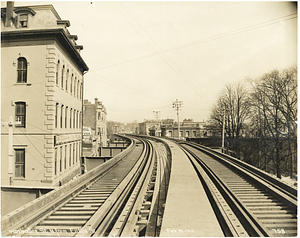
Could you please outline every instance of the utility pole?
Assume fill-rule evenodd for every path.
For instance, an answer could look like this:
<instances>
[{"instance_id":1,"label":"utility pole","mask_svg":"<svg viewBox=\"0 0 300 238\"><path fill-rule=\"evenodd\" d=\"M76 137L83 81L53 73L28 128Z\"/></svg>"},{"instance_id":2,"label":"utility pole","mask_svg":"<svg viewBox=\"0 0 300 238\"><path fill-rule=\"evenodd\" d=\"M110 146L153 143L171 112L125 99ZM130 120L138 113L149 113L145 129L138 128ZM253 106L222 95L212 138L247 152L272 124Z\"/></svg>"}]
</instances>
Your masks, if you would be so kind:
<instances>
[{"instance_id":1,"label":"utility pole","mask_svg":"<svg viewBox=\"0 0 300 238\"><path fill-rule=\"evenodd\" d=\"M173 102L173 109L174 107L177 112L178 126L178 139L180 139L180 130L179 115L179 111L182 106L183 108L183 101L178 101L178 100L177 98L175 102Z\"/></svg>"},{"instance_id":2,"label":"utility pole","mask_svg":"<svg viewBox=\"0 0 300 238\"><path fill-rule=\"evenodd\" d=\"M223 116L223 121L222 136L222 153L224 153L224 141L225 127L225 110Z\"/></svg>"},{"instance_id":3,"label":"utility pole","mask_svg":"<svg viewBox=\"0 0 300 238\"><path fill-rule=\"evenodd\" d=\"M161 134L161 128L159 120L160 116L158 115L160 115L160 111L153 111L156 121L159 122L159 126L158 124L159 128L158 127L159 131L157 130L157 126L155 126L156 128L156 133L155 131L156 136L161 136L160 132Z\"/></svg>"},{"instance_id":4,"label":"utility pole","mask_svg":"<svg viewBox=\"0 0 300 238\"><path fill-rule=\"evenodd\" d=\"M13 122L13 117L14 116L10 115L8 125L9 128L8 129L9 134L8 143L8 170L9 180L9 184L12 185L13 165L13 125L21 125L21 121L19 121L19 117L17 122Z\"/></svg>"},{"instance_id":5,"label":"utility pole","mask_svg":"<svg viewBox=\"0 0 300 238\"><path fill-rule=\"evenodd\" d=\"M156 121L158 121L160 116L160 111L153 111Z\"/></svg>"},{"instance_id":6,"label":"utility pole","mask_svg":"<svg viewBox=\"0 0 300 238\"><path fill-rule=\"evenodd\" d=\"M224 145L225 135L225 115L227 111L228 110L224 109L223 117L223 121L222 136L222 153L225 153Z\"/></svg>"}]
</instances>

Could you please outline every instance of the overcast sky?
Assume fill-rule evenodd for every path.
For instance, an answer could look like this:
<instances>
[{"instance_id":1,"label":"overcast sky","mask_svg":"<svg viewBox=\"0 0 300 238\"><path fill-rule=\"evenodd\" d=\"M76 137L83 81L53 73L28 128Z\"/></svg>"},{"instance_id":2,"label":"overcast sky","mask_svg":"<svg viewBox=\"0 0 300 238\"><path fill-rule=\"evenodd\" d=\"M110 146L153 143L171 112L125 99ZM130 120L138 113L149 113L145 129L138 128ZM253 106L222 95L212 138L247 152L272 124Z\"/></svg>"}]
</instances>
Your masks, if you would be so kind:
<instances>
[{"instance_id":1,"label":"overcast sky","mask_svg":"<svg viewBox=\"0 0 300 238\"><path fill-rule=\"evenodd\" d=\"M156 114L152 111L160 111L160 119L171 118L176 119L176 112L172 107L172 102L177 99L183 102L183 107L180 112L180 120L187 118L193 118L195 122L209 119L210 110L224 86L229 83L243 80L247 77L255 78L274 69L281 69L297 65L297 10L294 2L203 2L199 1L185 2L170 1L166 2L155 1L141 2L137 1L131 2L102 1L90 2L69 2L47 1L27 2L15 2L15 6L26 5L52 4L62 19L71 21L70 33L78 36L78 44L83 45L82 56L89 68L89 72L85 76L85 83L84 98L88 99L93 102L96 96L107 107L107 120L130 122L134 120L141 122L145 119L154 119Z\"/></svg>"}]
</instances>

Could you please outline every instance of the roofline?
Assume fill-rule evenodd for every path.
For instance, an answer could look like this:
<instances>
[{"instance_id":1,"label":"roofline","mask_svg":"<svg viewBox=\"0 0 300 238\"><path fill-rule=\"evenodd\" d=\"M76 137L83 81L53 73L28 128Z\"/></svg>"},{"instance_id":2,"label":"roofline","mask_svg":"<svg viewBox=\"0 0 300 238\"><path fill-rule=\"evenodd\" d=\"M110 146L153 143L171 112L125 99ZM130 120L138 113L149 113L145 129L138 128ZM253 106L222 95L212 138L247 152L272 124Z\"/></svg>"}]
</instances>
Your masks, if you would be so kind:
<instances>
[{"instance_id":1,"label":"roofline","mask_svg":"<svg viewBox=\"0 0 300 238\"><path fill-rule=\"evenodd\" d=\"M57 39L58 42L66 49L70 56L73 60L78 66L82 72L82 73L86 73L89 69L88 67L79 53L75 48L75 47L71 42L64 30L63 28L57 28L53 29L40 29L36 30L16 31L7 31L1 32L1 40L3 44L6 40L7 42L14 41L22 41L32 39Z\"/></svg>"},{"instance_id":2,"label":"roofline","mask_svg":"<svg viewBox=\"0 0 300 238\"><path fill-rule=\"evenodd\" d=\"M34 10L34 9L37 10L50 9L59 21L60 19L61 21L61 18L57 12L52 4L48 4L46 5L34 5L18 6L14 6L14 9L26 8L30 8ZM0 9L5 9L5 11L7 7L3 7Z\"/></svg>"}]
</instances>

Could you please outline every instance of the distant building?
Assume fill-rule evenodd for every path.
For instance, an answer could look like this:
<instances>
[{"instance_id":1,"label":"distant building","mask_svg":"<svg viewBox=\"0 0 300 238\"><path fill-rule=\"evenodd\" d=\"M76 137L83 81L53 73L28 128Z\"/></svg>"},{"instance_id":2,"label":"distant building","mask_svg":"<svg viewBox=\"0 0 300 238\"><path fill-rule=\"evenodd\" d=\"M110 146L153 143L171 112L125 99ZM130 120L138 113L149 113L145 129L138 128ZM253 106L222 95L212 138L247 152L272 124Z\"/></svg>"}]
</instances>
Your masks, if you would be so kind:
<instances>
[{"instance_id":1,"label":"distant building","mask_svg":"<svg viewBox=\"0 0 300 238\"><path fill-rule=\"evenodd\" d=\"M178 138L178 122L175 122L174 119L164 119L159 121L151 120L145 120L144 122L140 123L139 124L139 130L140 134L144 135L157 136L169 137L174 138ZM184 122L180 122L180 138L192 138L203 137L207 136L207 132L205 128L205 122L195 122L191 119L186 119L182 121Z\"/></svg>"},{"instance_id":2,"label":"distant building","mask_svg":"<svg viewBox=\"0 0 300 238\"><path fill-rule=\"evenodd\" d=\"M193 138L202 137L206 136L205 127L204 129L205 123L206 122L195 122L191 119L186 120L186 119L182 121L184 122L180 122L180 138ZM165 136L174 138L178 138L178 122L174 122L171 124L166 124L162 126L162 135Z\"/></svg>"},{"instance_id":3,"label":"distant building","mask_svg":"<svg viewBox=\"0 0 300 238\"><path fill-rule=\"evenodd\" d=\"M1 167L2 201L6 201L4 189L11 198L13 192L18 191L17 195L21 203L37 197L46 189L50 189L60 185L70 180L80 172L80 163L82 131L81 124L82 117L83 77L88 68L80 54L83 47L76 44L77 36L71 35L67 28L71 25L68 20L62 20L52 5L14 7L14 2L8 2L6 8L1 8L1 121L2 125L1 136ZM11 115L13 119L13 157L11 164L8 159L9 144L8 121ZM29 193L27 189L35 189ZM14 122L20 121L19 126Z\"/></svg>"},{"instance_id":4,"label":"distant building","mask_svg":"<svg viewBox=\"0 0 300 238\"><path fill-rule=\"evenodd\" d=\"M91 128L91 132L96 141L97 146L102 147L106 147L107 145L107 112L105 107L101 101L98 101L98 98L95 98L95 103L93 104L86 99L84 100L83 107L83 126Z\"/></svg>"},{"instance_id":5,"label":"distant building","mask_svg":"<svg viewBox=\"0 0 300 238\"><path fill-rule=\"evenodd\" d=\"M160 134L158 135L156 133L157 130L160 130L160 122L156 120L145 120L144 122L140 123L139 124L139 134L144 135L157 136L161 136Z\"/></svg>"}]
</instances>

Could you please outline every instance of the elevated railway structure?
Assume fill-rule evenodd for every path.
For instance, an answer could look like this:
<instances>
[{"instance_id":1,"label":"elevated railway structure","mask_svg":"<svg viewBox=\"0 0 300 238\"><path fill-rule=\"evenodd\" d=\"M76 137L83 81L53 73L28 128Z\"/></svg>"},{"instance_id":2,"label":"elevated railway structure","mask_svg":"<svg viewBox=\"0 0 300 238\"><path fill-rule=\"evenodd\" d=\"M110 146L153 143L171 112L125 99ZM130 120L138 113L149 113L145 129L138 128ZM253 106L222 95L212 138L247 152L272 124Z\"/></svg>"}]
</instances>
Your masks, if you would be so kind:
<instances>
[{"instance_id":1,"label":"elevated railway structure","mask_svg":"<svg viewBox=\"0 0 300 238\"><path fill-rule=\"evenodd\" d=\"M22 236L99 237L108 236L113 237L148 236L152 237L159 236L186 236L241 236L245 237L254 236L297 236L297 190L283 183L279 180L256 168L232 157L193 143L173 141L161 138L126 135L131 142L127 149L103 164L28 204L2 217L2 236Z\"/></svg>"},{"instance_id":2,"label":"elevated railway structure","mask_svg":"<svg viewBox=\"0 0 300 238\"><path fill-rule=\"evenodd\" d=\"M214 206L223 227L225 234L229 236L273 236L277 237L282 236L297 236L297 190L264 172L250 165L232 157L203 146L185 142L180 144L185 151L203 183L204 183L207 189L207 193L211 197L211 201L214 201Z\"/></svg>"}]
</instances>

